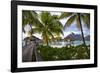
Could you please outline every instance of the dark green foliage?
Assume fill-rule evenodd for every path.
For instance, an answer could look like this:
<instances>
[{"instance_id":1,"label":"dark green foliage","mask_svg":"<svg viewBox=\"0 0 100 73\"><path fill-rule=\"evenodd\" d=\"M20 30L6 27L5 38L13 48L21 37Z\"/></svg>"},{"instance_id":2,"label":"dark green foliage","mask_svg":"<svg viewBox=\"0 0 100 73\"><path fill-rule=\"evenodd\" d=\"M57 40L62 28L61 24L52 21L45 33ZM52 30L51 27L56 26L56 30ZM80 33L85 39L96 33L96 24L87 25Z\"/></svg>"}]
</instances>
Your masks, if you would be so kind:
<instances>
[{"instance_id":1,"label":"dark green foliage","mask_svg":"<svg viewBox=\"0 0 100 73\"><path fill-rule=\"evenodd\" d=\"M79 59L77 60L82 59L89 59L90 57L90 46L88 46L87 45L88 49L84 48L86 47L85 45L73 46L68 47L68 46L60 48L55 47L55 48L48 46L44 46L42 45L37 48L39 52L39 54L40 54L44 61L49 61L62 60L75 60Z\"/></svg>"}]
</instances>

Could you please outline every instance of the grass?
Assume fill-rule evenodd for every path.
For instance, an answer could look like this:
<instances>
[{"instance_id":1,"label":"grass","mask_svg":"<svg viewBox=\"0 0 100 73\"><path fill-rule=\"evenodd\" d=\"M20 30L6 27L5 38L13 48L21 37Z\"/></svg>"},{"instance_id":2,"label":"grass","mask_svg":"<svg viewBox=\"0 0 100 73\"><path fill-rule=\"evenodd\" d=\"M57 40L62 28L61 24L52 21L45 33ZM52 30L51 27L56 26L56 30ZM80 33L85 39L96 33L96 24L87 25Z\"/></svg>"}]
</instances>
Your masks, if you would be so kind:
<instances>
[{"instance_id":1,"label":"grass","mask_svg":"<svg viewBox=\"0 0 100 73\"><path fill-rule=\"evenodd\" d=\"M90 46L89 45L87 46L83 45L75 46L69 46L71 47L68 46L60 48L55 47L54 49L54 47L39 45L41 46L38 46L37 50L38 48L38 53L40 54L44 61L50 61L63 60L75 60L79 59L77 60L82 59L89 59L90 57Z\"/></svg>"}]
</instances>

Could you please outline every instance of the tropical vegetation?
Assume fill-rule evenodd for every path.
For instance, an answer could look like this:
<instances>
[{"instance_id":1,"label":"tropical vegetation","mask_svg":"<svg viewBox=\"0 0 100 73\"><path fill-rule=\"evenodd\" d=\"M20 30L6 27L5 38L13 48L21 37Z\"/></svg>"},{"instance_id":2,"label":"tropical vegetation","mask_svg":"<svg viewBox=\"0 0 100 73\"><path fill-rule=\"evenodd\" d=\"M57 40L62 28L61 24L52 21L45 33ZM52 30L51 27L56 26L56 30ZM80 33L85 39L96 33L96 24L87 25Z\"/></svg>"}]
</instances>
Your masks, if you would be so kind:
<instances>
[{"instance_id":1,"label":"tropical vegetation","mask_svg":"<svg viewBox=\"0 0 100 73\"><path fill-rule=\"evenodd\" d=\"M40 55L43 60L43 61L47 61L62 60L67 60L84 59L89 59L90 57L90 45L86 45L85 39L84 37L83 26L83 22L87 27L89 30L90 26L90 14L86 13L80 13L64 12L60 14L62 15L53 15L48 11L44 11L38 12L25 10L23 11L22 12L22 30L24 33L28 33L30 35L29 39L31 40L34 34L36 33L41 34L42 41L43 41L41 45L37 45L34 47L38 50L35 50L35 54L36 58L38 58L37 55L38 54ZM79 27L82 36L83 44L75 46L73 45L69 45L71 46L67 45L60 48L56 47L49 46L51 45L49 44L53 41L58 42L54 40L58 40L60 38L61 41L63 39L60 37L64 35L63 31L70 26L71 26L74 21L78 22L76 23L78 29ZM63 19L66 18L66 22L64 26L63 25L60 21L62 19ZM25 31L25 27L26 25L30 26L30 30L27 32Z\"/></svg>"},{"instance_id":2,"label":"tropical vegetation","mask_svg":"<svg viewBox=\"0 0 100 73\"><path fill-rule=\"evenodd\" d=\"M90 46L88 44L87 48L88 47L87 49L86 47L83 43L82 45L74 46L67 47L69 46L67 46L59 48L57 47L53 47L55 48L48 46L42 46L44 45L38 46L37 50L38 48L38 53L40 54L44 61L49 61L62 60L75 60L79 59L77 60L82 59L89 59L90 57L90 48L89 50Z\"/></svg>"},{"instance_id":3,"label":"tropical vegetation","mask_svg":"<svg viewBox=\"0 0 100 73\"><path fill-rule=\"evenodd\" d=\"M55 15L51 15L50 12L44 11L42 12L38 15L36 12L32 11L23 11L23 32L24 30L24 26L28 24L29 26L30 24L31 30L27 33L31 34L29 35L32 36L32 34L37 33L42 34L42 38L45 44L46 43L48 46L49 44L49 40L55 38L54 36L58 36L63 35L63 31L62 30L63 26L61 22L57 19Z\"/></svg>"},{"instance_id":4,"label":"tropical vegetation","mask_svg":"<svg viewBox=\"0 0 100 73\"><path fill-rule=\"evenodd\" d=\"M64 27L64 31L67 27L71 26L74 21L76 21L78 23L76 24L77 26L80 30L82 35L83 43L84 44L86 45L84 35L82 24L82 20L83 21L85 25L89 28L90 28L90 14L86 13L75 13L67 12L63 12L60 17L60 19L67 18L68 18L68 19L65 24Z\"/></svg>"}]
</instances>

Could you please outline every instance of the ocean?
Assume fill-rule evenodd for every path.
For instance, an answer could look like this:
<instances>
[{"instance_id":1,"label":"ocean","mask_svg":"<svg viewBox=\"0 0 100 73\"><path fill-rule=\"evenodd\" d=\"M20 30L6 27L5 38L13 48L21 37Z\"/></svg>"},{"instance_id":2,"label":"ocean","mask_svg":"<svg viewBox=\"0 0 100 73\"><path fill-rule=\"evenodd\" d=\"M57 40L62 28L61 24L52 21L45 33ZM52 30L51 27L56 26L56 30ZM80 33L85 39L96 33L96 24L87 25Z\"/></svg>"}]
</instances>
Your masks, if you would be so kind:
<instances>
[{"instance_id":1,"label":"ocean","mask_svg":"<svg viewBox=\"0 0 100 73\"><path fill-rule=\"evenodd\" d=\"M71 45L70 44L74 46L77 46L83 44L83 41L78 41L68 42L64 41L60 41L58 42L51 42L49 45L53 47L63 47L67 45ZM86 43L86 45L90 45L90 41L85 41Z\"/></svg>"}]
</instances>

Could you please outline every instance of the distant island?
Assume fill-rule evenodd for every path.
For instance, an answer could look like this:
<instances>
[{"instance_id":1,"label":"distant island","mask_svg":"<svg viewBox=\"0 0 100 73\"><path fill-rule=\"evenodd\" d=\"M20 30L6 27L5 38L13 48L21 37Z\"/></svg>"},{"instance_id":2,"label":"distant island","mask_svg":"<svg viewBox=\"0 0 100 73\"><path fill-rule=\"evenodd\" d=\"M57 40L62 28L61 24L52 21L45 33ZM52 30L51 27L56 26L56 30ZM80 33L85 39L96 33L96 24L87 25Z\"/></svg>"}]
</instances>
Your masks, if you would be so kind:
<instances>
[{"instance_id":1,"label":"distant island","mask_svg":"<svg viewBox=\"0 0 100 73\"><path fill-rule=\"evenodd\" d=\"M78 40L82 41L82 38L81 34L76 34L72 32L72 33L68 35L63 39L65 40L69 40L67 39L74 40ZM85 36L85 41L90 41L90 35L86 35L88 36Z\"/></svg>"}]
</instances>

